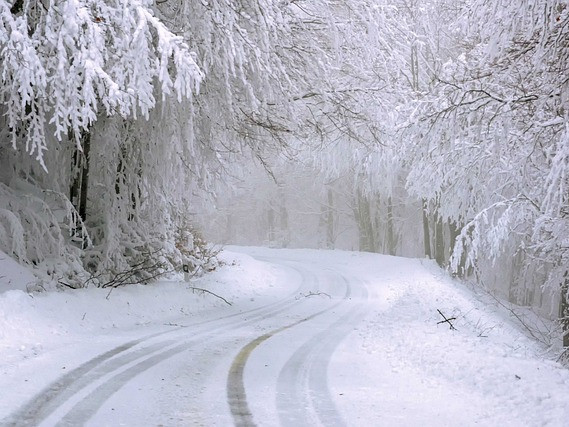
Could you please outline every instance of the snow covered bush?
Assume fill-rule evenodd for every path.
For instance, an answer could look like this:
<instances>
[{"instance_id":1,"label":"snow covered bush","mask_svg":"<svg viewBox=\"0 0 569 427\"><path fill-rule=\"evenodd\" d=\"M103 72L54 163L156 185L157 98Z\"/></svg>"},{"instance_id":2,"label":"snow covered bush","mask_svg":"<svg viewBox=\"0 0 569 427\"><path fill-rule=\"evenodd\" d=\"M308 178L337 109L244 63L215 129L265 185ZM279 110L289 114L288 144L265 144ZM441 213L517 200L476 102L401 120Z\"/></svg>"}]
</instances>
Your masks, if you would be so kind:
<instances>
[{"instance_id":1,"label":"snow covered bush","mask_svg":"<svg viewBox=\"0 0 569 427\"><path fill-rule=\"evenodd\" d=\"M86 230L78 216L77 212L65 196L50 190L42 190L20 181L11 188L0 182L0 249L17 260L22 264L36 267L41 279L47 282L68 281L81 281L86 279L81 260L81 251L72 242L72 236L82 235L86 242L90 242Z\"/></svg>"},{"instance_id":2,"label":"snow covered bush","mask_svg":"<svg viewBox=\"0 0 569 427\"><path fill-rule=\"evenodd\" d=\"M139 255L162 247L167 236L168 219L163 220L158 217L170 209L155 177L169 167L173 174L180 172L179 168L165 165L169 158L178 158L180 146L192 142L185 140L172 144L163 133L139 137L146 129L155 129L163 119L160 115L149 116L157 104L168 102L190 106L204 76L185 40L168 29L151 8L153 2L146 0L124 2L116 0L64 0L60 2L16 1L12 4L2 0L0 6L0 107L2 124L0 136L1 234L3 248L23 263L29 263L49 272L53 279L74 287L85 281L86 269L93 274L120 270L139 260ZM76 273L72 278L66 272L71 264ZM161 156L163 161L157 168L154 155ZM176 204L183 196L170 200ZM164 180L172 180L172 175L165 175ZM53 265L43 268L48 259Z\"/></svg>"},{"instance_id":3,"label":"snow covered bush","mask_svg":"<svg viewBox=\"0 0 569 427\"><path fill-rule=\"evenodd\" d=\"M176 248L179 252L181 258L177 262L182 265L187 265L191 274L195 275L212 271L219 267L219 261L216 257L221 249L214 247L206 242L198 231L190 225L185 224L178 228L176 238ZM183 269L178 267L179 271Z\"/></svg>"}]
</instances>

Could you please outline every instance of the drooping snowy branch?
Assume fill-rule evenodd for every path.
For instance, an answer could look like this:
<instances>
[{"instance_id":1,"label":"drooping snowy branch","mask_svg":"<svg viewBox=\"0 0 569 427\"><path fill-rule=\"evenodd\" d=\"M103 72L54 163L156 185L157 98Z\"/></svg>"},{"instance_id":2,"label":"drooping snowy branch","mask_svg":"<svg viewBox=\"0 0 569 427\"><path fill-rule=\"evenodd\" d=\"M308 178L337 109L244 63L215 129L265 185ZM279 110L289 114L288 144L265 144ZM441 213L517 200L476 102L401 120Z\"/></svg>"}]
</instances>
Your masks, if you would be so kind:
<instances>
[{"instance_id":1,"label":"drooping snowy branch","mask_svg":"<svg viewBox=\"0 0 569 427\"><path fill-rule=\"evenodd\" d=\"M24 10L17 16L12 15L8 1L2 0L0 4L0 48L3 58L0 65L2 103L6 106L14 146L21 149L18 135L23 135L26 152L36 155L43 167L44 151L48 148L45 135L48 124L52 125L56 137L60 140L66 135L73 134L79 143L79 135L97 120L98 114L129 116L136 117L139 111L145 118L155 105L154 93L157 82L163 96L174 92L180 101L198 90L203 75L185 41L172 33L152 14L149 1L132 1L68 0L44 6L34 2L26 2Z\"/></svg>"}]
</instances>

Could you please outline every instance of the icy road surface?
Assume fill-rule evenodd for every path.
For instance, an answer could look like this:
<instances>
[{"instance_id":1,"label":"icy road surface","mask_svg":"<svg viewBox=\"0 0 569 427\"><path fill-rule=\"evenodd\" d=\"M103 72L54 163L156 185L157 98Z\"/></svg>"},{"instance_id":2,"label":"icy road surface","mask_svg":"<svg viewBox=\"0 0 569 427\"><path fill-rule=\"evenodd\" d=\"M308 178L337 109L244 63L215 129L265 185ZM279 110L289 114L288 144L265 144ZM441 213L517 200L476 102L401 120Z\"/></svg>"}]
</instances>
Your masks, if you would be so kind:
<instances>
[{"instance_id":1,"label":"icy road surface","mask_svg":"<svg viewBox=\"0 0 569 427\"><path fill-rule=\"evenodd\" d=\"M0 425L79 426L255 426L452 426L456 425L569 426L569 372L545 357L543 349L529 339L502 313L481 302L480 298L425 261L338 251L274 250L255 248L232 248L225 256L228 266L191 284L211 291L233 302L231 307L211 295L198 295L180 281L106 291L92 289L71 293L36 294L31 297L19 290L0 293ZM455 319L456 331L443 324L438 310Z\"/></svg>"}]
</instances>

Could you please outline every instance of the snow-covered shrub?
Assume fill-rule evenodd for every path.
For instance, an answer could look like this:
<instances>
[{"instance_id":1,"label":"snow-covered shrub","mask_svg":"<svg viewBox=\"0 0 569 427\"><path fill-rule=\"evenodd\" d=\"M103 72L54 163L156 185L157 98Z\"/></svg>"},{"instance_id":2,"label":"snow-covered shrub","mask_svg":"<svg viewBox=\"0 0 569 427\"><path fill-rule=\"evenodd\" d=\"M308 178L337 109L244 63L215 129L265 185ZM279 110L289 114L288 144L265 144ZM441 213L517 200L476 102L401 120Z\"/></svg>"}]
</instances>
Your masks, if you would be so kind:
<instances>
[{"instance_id":1,"label":"snow-covered shrub","mask_svg":"<svg viewBox=\"0 0 569 427\"><path fill-rule=\"evenodd\" d=\"M214 247L206 242L198 231L192 226L186 224L178 228L176 239L176 248L180 255L182 265L188 265L191 274L198 274L213 271L219 266L219 260L216 258L221 249Z\"/></svg>"},{"instance_id":2,"label":"snow-covered shrub","mask_svg":"<svg viewBox=\"0 0 569 427\"><path fill-rule=\"evenodd\" d=\"M167 194L159 187L181 172L171 160L179 157L180 145L191 143L191 137L171 143L166 135L172 128L161 115L149 117L156 105L168 101L188 112L203 75L185 39L169 30L152 10L152 2L148 0L119 1L115 0L67 0L45 3L0 0L0 168L0 235L2 248L21 262L36 266L62 285L76 287L85 283L89 274L110 277L140 264L147 255L162 252L168 245L171 224L168 201L177 206L184 195ZM157 128L165 130L150 133L146 130ZM189 121L187 112L180 122ZM36 157L31 164L28 154Z\"/></svg>"},{"instance_id":3,"label":"snow-covered shrub","mask_svg":"<svg viewBox=\"0 0 569 427\"><path fill-rule=\"evenodd\" d=\"M90 244L90 239L75 209L64 195L50 190L45 190L20 182L15 182L12 188L0 182L0 249L20 262L35 267L36 271L48 285L55 285L59 280L76 282L86 280L81 260L81 246Z\"/></svg>"}]
</instances>

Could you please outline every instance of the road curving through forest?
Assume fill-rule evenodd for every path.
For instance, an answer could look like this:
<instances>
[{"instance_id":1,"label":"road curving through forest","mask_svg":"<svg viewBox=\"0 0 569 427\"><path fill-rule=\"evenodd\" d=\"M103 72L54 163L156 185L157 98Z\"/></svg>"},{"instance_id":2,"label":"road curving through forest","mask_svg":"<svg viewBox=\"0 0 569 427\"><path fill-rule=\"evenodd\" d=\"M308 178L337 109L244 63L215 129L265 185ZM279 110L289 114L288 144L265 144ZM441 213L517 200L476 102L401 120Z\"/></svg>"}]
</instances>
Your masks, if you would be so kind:
<instances>
[{"instance_id":1,"label":"road curving through forest","mask_svg":"<svg viewBox=\"0 0 569 427\"><path fill-rule=\"evenodd\" d=\"M159 316L154 323L108 329L94 329L100 333L77 343L84 347L57 352L56 346L30 360L22 359L19 365L4 363L0 372L0 388L13 392L3 396L17 403L0 414L0 426L221 426L351 426L390 425L394 426L500 424L565 426L569 407L565 398L569 390L569 375L561 366L540 356L538 346L479 297L426 261L340 251L274 250L259 248L237 248L250 262L243 285L255 283L254 290L235 300L234 306L214 305L192 316L175 311L166 323ZM440 324L439 310L456 318L457 331ZM34 381L34 372L68 373L41 378L46 381Z\"/></svg>"},{"instance_id":2,"label":"road curving through forest","mask_svg":"<svg viewBox=\"0 0 569 427\"><path fill-rule=\"evenodd\" d=\"M244 373L250 369L256 369L248 357L262 345L272 347L283 331L292 330L300 337L307 335L306 342L297 349L289 347L291 358L280 377L276 371L272 373L275 386L279 382L279 389L289 388L295 392L290 405L297 405L302 393L286 381L297 382L298 368L316 353L322 358L330 356L337 341L347 331L346 322L354 317L352 311L343 307L351 304L353 295L352 286L349 281L328 271L324 272L305 266L298 262L274 260L284 269L294 270L300 278L299 282L290 284L292 290L286 298L269 304L226 314L223 309L217 318L151 334L129 341L86 362L51 383L14 413L2 420L1 426L40 425L55 425L64 426L98 424L101 408L112 405L115 398L123 402L129 399L122 390L139 377L150 374L151 381L159 381L151 375L156 366L184 361L188 366L177 366L177 369L195 369L191 361L216 358L215 349L206 344L216 341L229 348L229 353L239 351L229 360L226 354L220 356L227 372L226 384L216 383L206 386L215 389L226 389L228 412L236 425L264 424L266 420L258 419L251 411L246 397L249 389L256 386L244 380ZM318 386L319 390L311 390L320 396L326 396L326 370L314 369L306 387ZM282 407L287 405L287 399L278 398L280 415L273 416L286 422ZM212 414L194 414L205 423L212 422ZM327 318L321 327L314 320L320 317ZM188 388L204 388L203 384L190 384ZM318 339L311 338L314 331L318 331ZM333 407L328 397L326 407ZM326 334L333 338L321 340ZM273 349L269 350L282 353L282 349ZM175 358L182 355L192 355L188 357ZM338 329L338 321L344 324ZM200 396L195 394L194 399L199 400ZM263 332L255 335L257 329ZM323 405L315 405L316 410ZM341 319L334 323L336 317Z\"/></svg>"}]
</instances>

